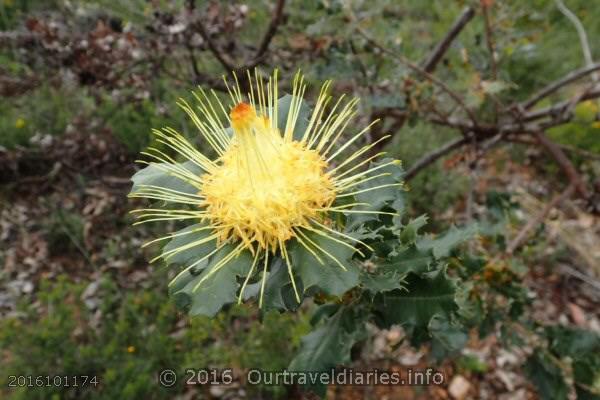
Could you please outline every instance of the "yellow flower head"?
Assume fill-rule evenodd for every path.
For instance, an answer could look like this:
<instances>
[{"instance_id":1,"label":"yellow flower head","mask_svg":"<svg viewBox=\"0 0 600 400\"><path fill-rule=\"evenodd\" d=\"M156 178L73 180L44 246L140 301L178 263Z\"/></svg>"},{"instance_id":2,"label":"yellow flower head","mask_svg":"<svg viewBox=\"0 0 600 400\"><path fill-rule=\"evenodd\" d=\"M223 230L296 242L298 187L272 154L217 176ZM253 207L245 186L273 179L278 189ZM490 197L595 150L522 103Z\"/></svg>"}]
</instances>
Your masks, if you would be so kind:
<instances>
[{"instance_id":1,"label":"yellow flower head","mask_svg":"<svg viewBox=\"0 0 600 400\"><path fill-rule=\"evenodd\" d=\"M310 225L310 219L321 219L318 213L330 206L335 197L335 185L326 170L327 163L316 150L311 149L299 142L284 139L266 117L259 117L252 106L243 102L236 105L230 113L234 135L232 142L221 158L221 163L212 171L202 177L204 183L199 193L205 198L207 217L216 227L222 241L231 239L244 241L249 247L274 251L287 240L295 236L294 228Z\"/></svg>"},{"instance_id":2,"label":"yellow flower head","mask_svg":"<svg viewBox=\"0 0 600 400\"><path fill-rule=\"evenodd\" d=\"M281 257L286 263L296 296L300 302L293 274L293 266L286 246L293 239L320 262L324 258L332 260L342 269L347 269L341 261L309 237L315 234L354 250L357 244L366 245L340 229L334 222L340 214L386 213L355 208L366 204L353 202L354 195L400 184L396 182L365 187L365 183L389 174L377 170L398 162L392 161L367 169L363 167L383 153L362 159L378 142L369 144L347 155L349 147L365 134L372 124L341 141L356 110L357 98L343 103L344 96L331 106L329 93L330 81L323 85L312 113L307 114L302 98L307 87L301 75L296 74L287 110L278 99L277 72L270 77L266 85L257 71L252 77L248 72L249 93L243 96L239 85L228 86L231 103L228 110L215 93L202 90L195 94L198 113L183 99L179 104L189 116L217 157L211 158L199 151L181 135L171 128L154 131L158 142L185 157L189 162L180 164L160 149L152 148L145 154L159 162L151 164L194 188L193 192L147 184L132 192L132 197L141 197L191 205L190 209L152 209L136 210L143 222L173 220L196 220L202 223L201 227L163 237L157 240L170 239L185 234L205 232L198 240L164 252L158 258L168 259L195 246L215 243L214 249L183 270L174 281L228 245L233 247L198 283L194 289L200 288L203 282L245 251L252 254L252 265L240 293L240 298L259 261L264 260L260 303L262 298L269 255Z\"/></svg>"}]
</instances>

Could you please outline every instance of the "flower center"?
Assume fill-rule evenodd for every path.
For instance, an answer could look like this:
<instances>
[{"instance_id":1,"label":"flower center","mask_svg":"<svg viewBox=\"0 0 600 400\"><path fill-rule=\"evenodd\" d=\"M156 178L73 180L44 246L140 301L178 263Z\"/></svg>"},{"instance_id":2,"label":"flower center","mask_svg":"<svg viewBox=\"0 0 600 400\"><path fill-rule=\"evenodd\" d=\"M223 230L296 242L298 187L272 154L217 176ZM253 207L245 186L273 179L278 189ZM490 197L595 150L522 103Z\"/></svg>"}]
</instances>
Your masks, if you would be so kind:
<instances>
[{"instance_id":1,"label":"flower center","mask_svg":"<svg viewBox=\"0 0 600 400\"><path fill-rule=\"evenodd\" d=\"M296 228L308 225L310 219L320 219L319 210L328 207L335 198L335 187L326 172L327 164L317 151L306 148L303 143L285 140L267 118L257 115L253 107L245 103L240 103L232 109L230 114L235 135L229 147L221 158L219 166L202 178L204 183L200 194L205 197L207 216L220 232L221 242L233 238L240 239L253 248L255 243L263 249L274 251L285 241L296 236Z\"/></svg>"}]
</instances>

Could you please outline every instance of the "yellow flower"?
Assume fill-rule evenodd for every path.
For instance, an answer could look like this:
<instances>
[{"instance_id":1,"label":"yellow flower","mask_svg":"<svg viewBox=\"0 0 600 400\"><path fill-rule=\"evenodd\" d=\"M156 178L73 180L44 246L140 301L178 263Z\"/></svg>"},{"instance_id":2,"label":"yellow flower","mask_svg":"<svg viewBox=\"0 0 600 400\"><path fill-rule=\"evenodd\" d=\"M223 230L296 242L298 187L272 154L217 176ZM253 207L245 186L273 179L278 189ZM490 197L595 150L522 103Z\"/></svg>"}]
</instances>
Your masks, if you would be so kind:
<instances>
[{"instance_id":1,"label":"yellow flower","mask_svg":"<svg viewBox=\"0 0 600 400\"><path fill-rule=\"evenodd\" d=\"M21 129L25 127L26 123L26 121L22 118L18 118L15 123L15 127L18 129Z\"/></svg>"},{"instance_id":2,"label":"yellow flower","mask_svg":"<svg viewBox=\"0 0 600 400\"><path fill-rule=\"evenodd\" d=\"M127 352L130 353L134 353L136 350L135 346L128 346L127 348Z\"/></svg>"},{"instance_id":3,"label":"yellow flower","mask_svg":"<svg viewBox=\"0 0 600 400\"><path fill-rule=\"evenodd\" d=\"M341 261L309 237L314 233L354 250L357 243L368 246L335 226L336 214L391 214L384 212L355 209L368 204L352 202L354 195L373 190L402 185L396 182L362 187L366 182L391 174L378 170L400 162L393 160L365 170L364 166L384 153L360 159L388 135L347 155L349 148L366 133L374 122L345 140L341 140L357 110L358 98L344 102L344 95L329 109L331 98L328 94L331 82L324 82L312 113L299 124L306 84L299 73L294 80L289 108L286 115L280 115L276 71L266 84L256 70L254 76L248 73L249 93L243 97L239 84L228 86L231 103L228 112L215 93L201 89L194 95L198 103L198 114L184 99L179 103L217 156L213 159L199 151L180 134L173 129L154 130L158 142L183 156L202 172L195 173L155 147L145 153L159 163L150 164L198 189L192 194L160 186L145 186L129 195L190 205L193 209L144 209L135 211L142 220L137 223L173 220L197 220L206 224L189 232L172 234L149 243L193 232L208 231L201 239L163 253L159 258L167 259L187 249L213 241L217 244L212 251L183 270L174 281L228 245L234 245L233 250L225 256L200 280L195 289L214 273L245 251L252 253L253 261L239 296L241 302L245 287L260 261L264 259L260 301L261 305L269 256L277 255L285 261L297 300L300 301L287 248L289 241L296 241L321 262L322 257L331 259L342 269L347 270Z\"/></svg>"}]
</instances>

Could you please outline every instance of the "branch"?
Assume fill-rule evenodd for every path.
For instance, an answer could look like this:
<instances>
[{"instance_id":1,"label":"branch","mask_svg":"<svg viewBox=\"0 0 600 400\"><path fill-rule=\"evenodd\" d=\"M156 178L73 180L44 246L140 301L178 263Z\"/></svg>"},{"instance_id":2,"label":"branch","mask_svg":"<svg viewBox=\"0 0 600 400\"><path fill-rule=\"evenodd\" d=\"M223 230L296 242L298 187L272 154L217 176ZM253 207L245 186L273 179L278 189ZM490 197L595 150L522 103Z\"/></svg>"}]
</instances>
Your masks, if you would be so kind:
<instances>
[{"instance_id":1,"label":"branch","mask_svg":"<svg viewBox=\"0 0 600 400\"><path fill-rule=\"evenodd\" d=\"M215 42L212 39L201 20L197 19L192 25L192 26L201 36L206 43L210 51L224 68L226 71L230 72L236 70L234 63L217 47Z\"/></svg>"},{"instance_id":2,"label":"branch","mask_svg":"<svg viewBox=\"0 0 600 400\"><path fill-rule=\"evenodd\" d=\"M268 27L254 56L250 61L245 62L239 66L226 54L220 49L212 39L206 28L199 18L191 25L201 36L206 43L209 49L215 57L228 73L250 69L256 66L264 57L272 40L276 33L279 26L283 19L283 15L285 0L278 0L276 5ZM244 79L243 75L241 78Z\"/></svg>"},{"instance_id":3,"label":"branch","mask_svg":"<svg viewBox=\"0 0 600 400\"><path fill-rule=\"evenodd\" d=\"M477 125L477 120L474 113L468 108L460 96L451 89L443 82L430 73L410 61L400 54L386 48L373 39L361 28L357 26L357 29L364 38L375 47L384 52L396 58L400 62L404 64L415 72L436 85L452 98L467 115L474 125Z\"/></svg>"},{"instance_id":4,"label":"branch","mask_svg":"<svg viewBox=\"0 0 600 400\"><path fill-rule=\"evenodd\" d=\"M522 121L531 121L542 118L549 117L558 116L564 112L566 108L573 104L573 99L568 99L570 100L565 100L550 106L543 108L535 110L526 114L522 117ZM578 98L579 102L587 100L594 99L600 97L600 86L588 91Z\"/></svg>"},{"instance_id":5,"label":"branch","mask_svg":"<svg viewBox=\"0 0 600 400\"><path fill-rule=\"evenodd\" d=\"M593 72L600 70L600 63L596 63L573 71L562 78L553 82L545 87L524 103L519 106L520 109L529 109L545 97L555 92L562 87L567 85Z\"/></svg>"},{"instance_id":6,"label":"branch","mask_svg":"<svg viewBox=\"0 0 600 400\"><path fill-rule=\"evenodd\" d=\"M435 47L425 61L421 62L421 66L424 71L430 73L434 71L437 65L443 57L451 44L458 35L471 20L475 14L473 7L466 7L461 14L455 21L450 29L444 37Z\"/></svg>"},{"instance_id":7,"label":"branch","mask_svg":"<svg viewBox=\"0 0 600 400\"><path fill-rule=\"evenodd\" d=\"M573 165L569 159L558 145L550 140L540 131L535 131L534 135L537 140L548 152L555 160L563 170L572 184L580 195L585 199L589 199L589 193L584 183Z\"/></svg>"},{"instance_id":8,"label":"branch","mask_svg":"<svg viewBox=\"0 0 600 400\"><path fill-rule=\"evenodd\" d=\"M440 158L456 149L457 149L470 142L467 137L462 137L451 141L447 143L441 147L427 154L422 157L411 166L406 172L404 178L405 182L410 180L418 173L423 169L436 161Z\"/></svg>"},{"instance_id":9,"label":"branch","mask_svg":"<svg viewBox=\"0 0 600 400\"><path fill-rule=\"evenodd\" d=\"M246 64L246 68L252 68L258 64L265 54L283 19L283 12L285 4L285 0L278 0L276 5L269 25L265 33L257 51L252 61Z\"/></svg>"},{"instance_id":10,"label":"branch","mask_svg":"<svg viewBox=\"0 0 600 400\"><path fill-rule=\"evenodd\" d=\"M593 60L588 39L587 34L583 25L578 17L570 10L566 7L562 0L555 0L555 2L560 11L572 22L576 29L579 36L580 41L584 57L585 63L588 67L593 64ZM596 83L600 78L597 73L593 73L592 78Z\"/></svg>"},{"instance_id":11,"label":"branch","mask_svg":"<svg viewBox=\"0 0 600 400\"><path fill-rule=\"evenodd\" d=\"M515 238L511 241L507 247L506 252L508 255L512 255L516 249L518 249L524 242L531 230L532 230L544 220L549 212L562 201L571 196L575 188L575 186L572 182L561 194L557 195L532 219L520 230Z\"/></svg>"},{"instance_id":12,"label":"branch","mask_svg":"<svg viewBox=\"0 0 600 400\"><path fill-rule=\"evenodd\" d=\"M490 57L490 64L492 72L492 79L495 80L497 79L497 69L495 51L492 36L492 32L490 19L488 10L489 6L482 2L482 10L484 18L485 29L486 33L486 42L488 50Z\"/></svg>"}]
</instances>

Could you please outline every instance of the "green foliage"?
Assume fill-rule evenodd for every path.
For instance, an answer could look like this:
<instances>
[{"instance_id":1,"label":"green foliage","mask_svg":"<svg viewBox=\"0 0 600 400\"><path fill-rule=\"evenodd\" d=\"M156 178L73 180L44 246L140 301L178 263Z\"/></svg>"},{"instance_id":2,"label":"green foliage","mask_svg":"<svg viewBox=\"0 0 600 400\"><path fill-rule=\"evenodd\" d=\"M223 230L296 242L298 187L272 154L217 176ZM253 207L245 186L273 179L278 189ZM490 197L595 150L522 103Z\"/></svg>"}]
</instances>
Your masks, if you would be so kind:
<instances>
[{"instance_id":1,"label":"green foliage","mask_svg":"<svg viewBox=\"0 0 600 400\"><path fill-rule=\"evenodd\" d=\"M102 280L93 298L100 299L95 310L86 307L85 283L72 283L64 276L54 283L46 282L39 293L39 306L25 302L20 306L20 315L0 320L0 346L5 353L0 380L2 387L0 395L10 395L12 399L46 399L50 398L75 399L83 398L106 399L124 398L133 399L169 399L187 390L182 382L185 368L227 367L238 365L242 368L282 369L287 363L302 334L306 332L306 321L291 314L267 314L261 325L246 308L232 308L214 318L195 318L183 325L172 303L166 298L164 288L128 293L123 293L109 277ZM89 385L83 388L46 387L38 388L8 388L8 375L59 376L97 376L98 386ZM162 388L156 382L156 373L164 368L171 368L177 371L180 383L171 389ZM258 388L248 390L283 393L280 387ZM230 323L235 320L243 328L232 331Z\"/></svg>"}]
</instances>

